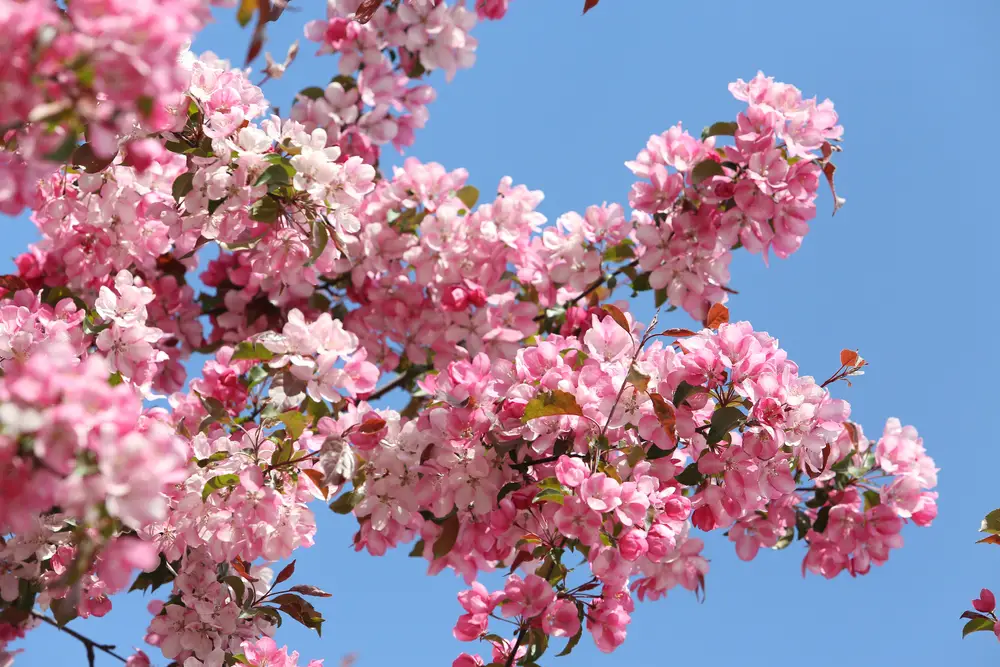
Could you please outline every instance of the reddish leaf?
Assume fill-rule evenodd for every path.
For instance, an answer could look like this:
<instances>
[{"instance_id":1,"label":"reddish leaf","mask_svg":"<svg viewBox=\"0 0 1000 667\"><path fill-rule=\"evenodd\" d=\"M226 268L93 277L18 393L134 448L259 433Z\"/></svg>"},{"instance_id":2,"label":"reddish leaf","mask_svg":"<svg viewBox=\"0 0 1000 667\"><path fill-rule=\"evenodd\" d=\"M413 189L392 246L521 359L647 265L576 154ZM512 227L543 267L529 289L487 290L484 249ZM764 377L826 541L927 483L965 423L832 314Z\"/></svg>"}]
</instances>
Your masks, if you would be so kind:
<instances>
[{"instance_id":1,"label":"reddish leaf","mask_svg":"<svg viewBox=\"0 0 1000 667\"><path fill-rule=\"evenodd\" d=\"M852 443L856 448L859 444L860 440L860 436L859 431L857 425L852 422L844 422L844 427L847 432Z\"/></svg>"},{"instance_id":2,"label":"reddish leaf","mask_svg":"<svg viewBox=\"0 0 1000 667\"><path fill-rule=\"evenodd\" d=\"M249 564L238 557L231 562L232 566L241 577L251 582L255 582L259 580L249 574Z\"/></svg>"},{"instance_id":3,"label":"reddish leaf","mask_svg":"<svg viewBox=\"0 0 1000 667\"><path fill-rule=\"evenodd\" d=\"M30 286L21 278L15 275L4 275L0 277L0 289L11 292L15 292L19 290L26 289Z\"/></svg>"},{"instance_id":4,"label":"reddish leaf","mask_svg":"<svg viewBox=\"0 0 1000 667\"><path fill-rule=\"evenodd\" d=\"M688 329L682 328L672 328L666 330L663 332L666 336L679 337L688 337L694 335L696 333Z\"/></svg>"},{"instance_id":5,"label":"reddish leaf","mask_svg":"<svg viewBox=\"0 0 1000 667\"><path fill-rule=\"evenodd\" d=\"M355 20L362 24L369 22L381 5L383 0L364 0L355 12Z\"/></svg>"},{"instance_id":6,"label":"reddish leaf","mask_svg":"<svg viewBox=\"0 0 1000 667\"><path fill-rule=\"evenodd\" d=\"M290 588L289 590L293 592L316 597L333 597L330 593L311 585L297 585Z\"/></svg>"},{"instance_id":7,"label":"reddish leaf","mask_svg":"<svg viewBox=\"0 0 1000 667\"><path fill-rule=\"evenodd\" d=\"M583 14L585 14L591 9L597 6L600 0L585 0L583 11Z\"/></svg>"},{"instance_id":8,"label":"reddish leaf","mask_svg":"<svg viewBox=\"0 0 1000 667\"><path fill-rule=\"evenodd\" d=\"M314 483L323 495L325 501L329 496L329 487L324 484L324 477L323 473L315 469L306 469L300 471L304 474Z\"/></svg>"},{"instance_id":9,"label":"reddish leaf","mask_svg":"<svg viewBox=\"0 0 1000 667\"><path fill-rule=\"evenodd\" d=\"M657 393L650 393L649 396L653 403L654 411L657 418L669 437L672 444L677 444L675 409L673 405Z\"/></svg>"},{"instance_id":10,"label":"reddish leaf","mask_svg":"<svg viewBox=\"0 0 1000 667\"><path fill-rule=\"evenodd\" d=\"M712 305L705 319L704 323L707 328L714 329L718 329L721 325L730 322L729 310L726 306L720 303Z\"/></svg>"},{"instance_id":11,"label":"reddish leaf","mask_svg":"<svg viewBox=\"0 0 1000 667\"><path fill-rule=\"evenodd\" d=\"M511 565L509 572L513 573L520 565L533 559L531 552L519 550L516 556Z\"/></svg>"},{"instance_id":12,"label":"reddish leaf","mask_svg":"<svg viewBox=\"0 0 1000 667\"><path fill-rule=\"evenodd\" d=\"M993 544L1000 544L1000 535L992 534L976 542L978 544L982 543Z\"/></svg>"},{"instance_id":13,"label":"reddish leaf","mask_svg":"<svg viewBox=\"0 0 1000 667\"><path fill-rule=\"evenodd\" d=\"M274 582L275 585L283 582L289 579L293 574L295 569L295 565L296 561L294 560L283 568L279 573Z\"/></svg>"},{"instance_id":14,"label":"reddish leaf","mask_svg":"<svg viewBox=\"0 0 1000 667\"><path fill-rule=\"evenodd\" d=\"M842 366L849 367L853 367L857 362L859 358L858 352L847 349L843 349L840 354L840 359Z\"/></svg>"},{"instance_id":15,"label":"reddish leaf","mask_svg":"<svg viewBox=\"0 0 1000 667\"><path fill-rule=\"evenodd\" d=\"M622 310L613 305L605 305L603 308L613 320L627 332L632 333L626 317Z\"/></svg>"},{"instance_id":16,"label":"reddish leaf","mask_svg":"<svg viewBox=\"0 0 1000 667\"><path fill-rule=\"evenodd\" d=\"M834 182L834 175L836 171L836 165L831 162L826 162L823 167L823 171L834 199L834 205L833 214L835 214L843 205L846 201L837 195Z\"/></svg>"},{"instance_id":17,"label":"reddish leaf","mask_svg":"<svg viewBox=\"0 0 1000 667\"><path fill-rule=\"evenodd\" d=\"M385 420L376 415L372 415L365 418L365 419L358 427L358 431L365 434L370 435L380 432L386 425Z\"/></svg>"}]
</instances>

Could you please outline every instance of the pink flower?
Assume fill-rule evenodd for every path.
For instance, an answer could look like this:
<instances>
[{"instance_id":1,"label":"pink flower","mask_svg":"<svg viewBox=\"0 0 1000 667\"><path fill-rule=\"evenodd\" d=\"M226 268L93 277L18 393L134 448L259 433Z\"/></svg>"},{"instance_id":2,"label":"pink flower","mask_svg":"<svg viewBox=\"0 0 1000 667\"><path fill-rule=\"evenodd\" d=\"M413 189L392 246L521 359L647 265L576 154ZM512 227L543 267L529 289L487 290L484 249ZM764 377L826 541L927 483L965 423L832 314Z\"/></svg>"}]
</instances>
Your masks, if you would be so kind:
<instances>
[{"instance_id":1,"label":"pink flower","mask_svg":"<svg viewBox=\"0 0 1000 667\"><path fill-rule=\"evenodd\" d=\"M556 595L550 584L544 579L534 574L529 574L523 580L517 575L511 575L507 580L504 590L504 596L501 607L503 615L507 617L522 615L526 618L532 618L542 613Z\"/></svg>"},{"instance_id":2,"label":"pink flower","mask_svg":"<svg viewBox=\"0 0 1000 667\"><path fill-rule=\"evenodd\" d=\"M462 653L452 662L452 667L483 667L484 662L481 656L477 655L471 655L467 653Z\"/></svg>"},{"instance_id":3,"label":"pink flower","mask_svg":"<svg viewBox=\"0 0 1000 667\"><path fill-rule=\"evenodd\" d=\"M606 653L613 652L626 639L626 628L631 619L629 615L621 605L614 602L604 601L591 610L587 618L587 626L599 650Z\"/></svg>"},{"instance_id":4,"label":"pink flower","mask_svg":"<svg viewBox=\"0 0 1000 667\"><path fill-rule=\"evenodd\" d=\"M548 635L556 637L573 637L580 629L580 619L576 605L571 600L563 598L553 601L544 611L542 617L542 629Z\"/></svg>"},{"instance_id":5,"label":"pink flower","mask_svg":"<svg viewBox=\"0 0 1000 667\"><path fill-rule=\"evenodd\" d=\"M570 488L575 488L583 484L589 474L589 470L585 463L579 458L562 455L556 463L556 477L561 484Z\"/></svg>"},{"instance_id":6,"label":"pink flower","mask_svg":"<svg viewBox=\"0 0 1000 667\"><path fill-rule=\"evenodd\" d=\"M599 512L608 512L618 507L621 503L621 484L604 473L597 473L586 480L581 487L581 497L592 510Z\"/></svg>"}]
</instances>

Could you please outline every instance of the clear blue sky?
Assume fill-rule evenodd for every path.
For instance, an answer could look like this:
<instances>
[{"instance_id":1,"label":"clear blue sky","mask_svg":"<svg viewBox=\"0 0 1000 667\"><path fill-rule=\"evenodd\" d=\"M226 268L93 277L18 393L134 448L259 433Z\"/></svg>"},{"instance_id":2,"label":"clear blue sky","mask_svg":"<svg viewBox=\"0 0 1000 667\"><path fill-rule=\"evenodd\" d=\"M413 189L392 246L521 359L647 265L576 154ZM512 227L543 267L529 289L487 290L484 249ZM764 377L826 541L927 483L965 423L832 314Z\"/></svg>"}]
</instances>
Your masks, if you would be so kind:
<instances>
[{"instance_id":1,"label":"clear blue sky","mask_svg":"<svg viewBox=\"0 0 1000 667\"><path fill-rule=\"evenodd\" d=\"M545 665L656 665L699 658L704 665L996 665L1000 646L986 633L961 640L959 614L983 585L1000 587L1000 548L974 544L981 515L1000 505L995 417L997 315L987 292L998 278L992 254L997 244L995 141L1000 57L996 39L1000 5L993 0L712 3L653 0L606 0L582 19L579 0L515 0L505 21L478 26L478 64L438 90L430 121L411 152L421 159L469 169L471 182L488 192L504 174L547 193L541 210L550 217L606 200L625 203L632 176L623 166L653 134L680 120L695 132L740 110L725 86L762 71L836 103L846 133L837 179L848 205L832 219L828 192L802 251L765 269L757 256L738 255L733 264L732 314L776 335L805 372L819 376L834 370L841 347L859 348L872 367L853 387L836 386L870 436L877 434L888 415L916 425L940 468L940 515L931 529L906 528L906 546L865 578L828 580L800 575L801 543L743 564L723 537L707 540L711 566L704 605L684 591L637 607L626 644L613 656L602 656L587 637L570 658L544 657ZM334 667L343 653L358 652L360 667L441 667L467 648L451 638L461 581L450 574L425 577L425 561L406 558L407 549L379 559L351 551L352 522L318 506L318 545L300 554L297 580L321 586L335 595L321 604L328 619L323 640L290 622L279 631L279 640ZM139 646L148 619L142 598L132 594L103 619L78 623L98 640ZM286 111L294 90L328 81L335 69L331 57L312 58L313 46L308 44L286 79L264 87L269 99ZM82 646L47 627L31 633L18 665L86 664ZM195 44L239 60L248 39L229 14ZM284 16L269 46L280 55L304 22L324 12L322 2L305 0L302 13ZM5 221L4 258L18 253L35 234L27 219ZM652 304L641 302L636 311L648 321ZM674 312L676 326L689 325L686 316ZM117 664L98 654L99 667Z\"/></svg>"}]
</instances>

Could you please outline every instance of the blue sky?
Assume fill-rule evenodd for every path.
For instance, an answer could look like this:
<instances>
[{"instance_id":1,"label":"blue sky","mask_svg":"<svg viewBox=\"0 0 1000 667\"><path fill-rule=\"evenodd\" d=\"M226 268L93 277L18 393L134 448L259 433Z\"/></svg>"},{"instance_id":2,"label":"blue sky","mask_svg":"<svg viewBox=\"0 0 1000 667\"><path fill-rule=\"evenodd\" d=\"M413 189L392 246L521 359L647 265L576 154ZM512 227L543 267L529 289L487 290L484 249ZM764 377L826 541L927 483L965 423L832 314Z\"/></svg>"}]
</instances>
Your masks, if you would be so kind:
<instances>
[{"instance_id":1,"label":"blue sky","mask_svg":"<svg viewBox=\"0 0 1000 667\"><path fill-rule=\"evenodd\" d=\"M983 585L1000 587L1000 548L975 544L980 517L1000 504L994 472L999 465L993 392L999 366L992 346L997 318L986 292L998 276L991 252L1000 240L995 211L994 143L1000 51L995 40L1000 4L990 0L809 3L801 2L713 3L606 0L584 18L578 0L515 0L505 21L478 26L478 64L447 85L440 79L430 121L411 153L424 160L469 169L471 182L488 192L505 174L547 194L541 210L550 218L603 201L625 202L633 177L621 163L634 157L649 136L680 120L694 132L717 120L731 120L740 107L727 91L728 82L763 72L835 102L846 132L837 178L846 206L833 218L828 192L802 251L765 269L759 257L739 253L733 263L732 315L777 336L805 373L824 376L837 367L840 348L858 348L872 366L852 387L836 386L870 436L878 434L888 415L916 425L940 468L940 515L931 528L906 527L906 546L865 578L828 580L800 575L801 543L743 564L723 537L707 539L711 566L704 605L682 590L663 601L638 605L626 644L613 656L602 656L587 637L569 659L545 656L544 665L653 665L686 660L751 667L795 662L821 667L844 664L995 665L1000 646L986 633L961 640L959 615ZM321 586L335 594L320 607L329 620L322 639L288 622L278 637L308 657L324 657L332 667L344 653L357 652L359 667L448 665L464 646L451 638L461 581L449 573L427 578L424 561L406 558L408 548L379 559L351 551L352 522L318 506L318 545L300 554L296 580ZM148 619L141 596L122 598L107 618L78 624L97 640L139 646ZM264 87L269 99L286 110L295 90L329 81L335 62L307 45L286 78ZM30 635L18 665L86 664L80 644L44 626ZM239 32L230 13L195 44L240 60L249 34ZM301 13L283 17L268 46L278 55L299 33L302 22L323 13L321 2L306 0ZM27 218L5 221L4 269L35 233ZM652 305L643 299L634 308L647 321ZM691 324L679 311L667 317L671 325ZM98 654L99 667L118 664Z\"/></svg>"}]
</instances>

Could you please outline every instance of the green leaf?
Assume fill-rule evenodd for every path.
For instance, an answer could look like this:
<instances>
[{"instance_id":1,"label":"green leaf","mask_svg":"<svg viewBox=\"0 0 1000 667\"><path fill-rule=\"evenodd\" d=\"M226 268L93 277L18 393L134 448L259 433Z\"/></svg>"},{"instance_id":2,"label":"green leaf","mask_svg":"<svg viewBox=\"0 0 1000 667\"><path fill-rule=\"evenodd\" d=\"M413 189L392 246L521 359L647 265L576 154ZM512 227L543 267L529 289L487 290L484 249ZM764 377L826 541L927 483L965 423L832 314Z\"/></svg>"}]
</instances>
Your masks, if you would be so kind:
<instances>
[{"instance_id":1,"label":"green leaf","mask_svg":"<svg viewBox=\"0 0 1000 667\"><path fill-rule=\"evenodd\" d=\"M510 482L503 485L499 491L497 497L497 501L498 503L505 497L512 492L517 490L522 487L518 482Z\"/></svg>"},{"instance_id":2,"label":"green leaf","mask_svg":"<svg viewBox=\"0 0 1000 667\"><path fill-rule=\"evenodd\" d=\"M995 624L993 620L988 618L977 618L969 621L964 627L962 633L963 638L972 633L983 631L993 631L994 626Z\"/></svg>"},{"instance_id":3,"label":"green leaf","mask_svg":"<svg viewBox=\"0 0 1000 667\"><path fill-rule=\"evenodd\" d=\"M214 214L216 211L226 200L225 198L210 200L208 206L208 210L209 214Z\"/></svg>"},{"instance_id":4,"label":"green leaf","mask_svg":"<svg viewBox=\"0 0 1000 667\"><path fill-rule=\"evenodd\" d=\"M555 502L561 505L564 503L566 494L560 490L552 489L544 489L538 493L532 501L536 503L545 502Z\"/></svg>"},{"instance_id":5,"label":"green leaf","mask_svg":"<svg viewBox=\"0 0 1000 667\"><path fill-rule=\"evenodd\" d=\"M654 304L657 309L667 302L668 298L667 292L665 288L661 288L654 291Z\"/></svg>"},{"instance_id":6,"label":"green leaf","mask_svg":"<svg viewBox=\"0 0 1000 667\"><path fill-rule=\"evenodd\" d=\"M678 385L673 397L673 401L674 406L681 406L688 397L700 393L707 393L707 389L705 387L692 385L682 380Z\"/></svg>"},{"instance_id":7,"label":"green leaf","mask_svg":"<svg viewBox=\"0 0 1000 667\"><path fill-rule=\"evenodd\" d=\"M796 512L796 523L797 539L801 540L805 538L809 531L812 527L812 523L808 516L800 510Z\"/></svg>"},{"instance_id":8,"label":"green leaf","mask_svg":"<svg viewBox=\"0 0 1000 667\"><path fill-rule=\"evenodd\" d=\"M288 172L282 164L272 164L258 177L254 184L255 186L268 185L270 190L274 186L288 185L291 182L289 176Z\"/></svg>"},{"instance_id":9,"label":"green leaf","mask_svg":"<svg viewBox=\"0 0 1000 667\"><path fill-rule=\"evenodd\" d=\"M264 381L268 376L267 370L262 366L253 366L248 373L248 383L247 388L250 389Z\"/></svg>"},{"instance_id":10,"label":"green leaf","mask_svg":"<svg viewBox=\"0 0 1000 667\"><path fill-rule=\"evenodd\" d=\"M330 239L329 232L326 222L321 219L317 218L312 221L312 237L313 247L310 256L309 264L312 264L321 256L327 246Z\"/></svg>"},{"instance_id":11,"label":"green leaf","mask_svg":"<svg viewBox=\"0 0 1000 667\"><path fill-rule=\"evenodd\" d=\"M290 410L279 415L278 419L284 423L287 431L294 441L299 439L307 424L307 419L302 413L296 410Z\"/></svg>"},{"instance_id":12,"label":"green leaf","mask_svg":"<svg viewBox=\"0 0 1000 667\"><path fill-rule=\"evenodd\" d=\"M211 494L224 488L231 488L237 486L240 481L239 477L234 474L224 474L212 478L207 481L202 492L202 498L204 502Z\"/></svg>"},{"instance_id":13,"label":"green leaf","mask_svg":"<svg viewBox=\"0 0 1000 667\"><path fill-rule=\"evenodd\" d=\"M324 89L316 86L312 86L304 89L299 92L299 96L300 95L312 100L316 100L320 98L324 97L325 93Z\"/></svg>"},{"instance_id":14,"label":"green leaf","mask_svg":"<svg viewBox=\"0 0 1000 667\"><path fill-rule=\"evenodd\" d=\"M745 422L746 416L742 411L735 407L731 406L727 406L716 409L712 416L708 433L706 439L709 444L720 442L725 435Z\"/></svg>"},{"instance_id":15,"label":"green leaf","mask_svg":"<svg viewBox=\"0 0 1000 667\"><path fill-rule=\"evenodd\" d=\"M52 614L60 628L63 627L72 620L78 617L77 605L68 597L51 600L50 607Z\"/></svg>"},{"instance_id":16,"label":"green leaf","mask_svg":"<svg viewBox=\"0 0 1000 667\"><path fill-rule=\"evenodd\" d=\"M180 566L179 561L173 564L169 564L165 557L161 555L159 564L157 568L151 572L140 572L128 592L139 590L145 592L147 587L151 593L161 586L172 581L175 577L174 571Z\"/></svg>"},{"instance_id":17,"label":"green leaf","mask_svg":"<svg viewBox=\"0 0 1000 667\"><path fill-rule=\"evenodd\" d=\"M993 534L1000 534L1000 509L995 509L986 515L983 520L981 525L980 532L985 532Z\"/></svg>"},{"instance_id":18,"label":"green leaf","mask_svg":"<svg viewBox=\"0 0 1000 667\"><path fill-rule=\"evenodd\" d=\"M452 514L442 522L442 532L438 538L434 542L432 550L434 559L440 559L449 553L456 543L460 527L460 523L457 514Z\"/></svg>"},{"instance_id":19,"label":"green leaf","mask_svg":"<svg viewBox=\"0 0 1000 667\"><path fill-rule=\"evenodd\" d=\"M172 186L172 195L177 202L181 199L193 189L193 183L194 173L189 171L181 174L176 177Z\"/></svg>"},{"instance_id":20,"label":"green leaf","mask_svg":"<svg viewBox=\"0 0 1000 667\"><path fill-rule=\"evenodd\" d=\"M702 131L702 139L706 139L713 136L734 136L736 131L738 130L738 124L735 122L716 122Z\"/></svg>"},{"instance_id":21,"label":"green leaf","mask_svg":"<svg viewBox=\"0 0 1000 667\"><path fill-rule=\"evenodd\" d=\"M419 539L414 545L409 555L411 557L418 558L422 558L424 554L425 542L423 539Z\"/></svg>"},{"instance_id":22,"label":"green leaf","mask_svg":"<svg viewBox=\"0 0 1000 667\"><path fill-rule=\"evenodd\" d=\"M635 256L631 241L627 239L616 245L607 248L603 255L604 261L613 262L618 262L633 258Z\"/></svg>"},{"instance_id":23,"label":"green leaf","mask_svg":"<svg viewBox=\"0 0 1000 667\"><path fill-rule=\"evenodd\" d=\"M466 206L469 211L472 210L479 198L479 193L478 189L471 185L467 185L457 191L456 195Z\"/></svg>"},{"instance_id":24,"label":"green leaf","mask_svg":"<svg viewBox=\"0 0 1000 667\"><path fill-rule=\"evenodd\" d=\"M255 221L268 223L276 221L281 210L279 203L272 197L266 196L258 201L251 207L250 216Z\"/></svg>"},{"instance_id":25,"label":"green leaf","mask_svg":"<svg viewBox=\"0 0 1000 667\"><path fill-rule=\"evenodd\" d=\"M718 175L724 175L723 167L716 161L709 159L696 164L691 173L691 180L692 184L697 185L709 178Z\"/></svg>"},{"instance_id":26,"label":"green leaf","mask_svg":"<svg viewBox=\"0 0 1000 667\"><path fill-rule=\"evenodd\" d=\"M542 393L527 403L522 419L523 423L541 417L560 415L573 415L582 416L583 412L573 395L560 389Z\"/></svg>"},{"instance_id":27,"label":"green leaf","mask_svg":"<svg viewBox=\"0 0 1000 667\"><path fill-rule=\"evenodd\" d=\"M77 149L78 138L76 132L71 132L59 145L57 148L50 153L45 155L45 159L53 162L66 163Z\"/></svg>"},{"instance_id":28,"label":"green leaf","mask_svg":"<svg viewBox=\"0 0 1000 667\"><path fill-rule=\"evenodd\" d=\"M197 464L199 468L204 468L208 466L212 463L224 460L229 457L229 452L223 451L218 451L206 458L197 460Z\"/></svg>"},{"instance_id":29,"label":"green leaf","mask_svg":"<svg viewBox=\"0 0 1000 667\"><path fill-rule=\"evenodd\" d=\"M790 528L776 543L771 549L780 550L785 548L789 546L795 538L795 533L794 529Z\"/></svg>"},{"instance_id":30,"label":"green leaf","mask_svg":"<svg viewBox=\"0 0 1000 667\"><path fill-rule=\"evenodd\" d=\"M245 342L240 343L236 348L231 358L233 361L240 360L247 360L268 361L274 358L274 354L261 343Z\"/></svg>"},{"instance_id":31,"label":"green leaf","mask_svg":"<svg viewBox=\"0 0 1000 667\"><path fill-rule=\"evenodd\" d=\"M356 490L346 492L330 503L330 509L336 513L344 515L351 513L364 496Z\"/></svg>"},{"instance_id":32,"label":"green leaf","mask_svg":"<svg viewBox=\"0 0 1000 667\"><path fill-rule=\"evenodd\" d=\"M631 284L632 289L637 292L646 291L652 289L649 281L650 277L650 273L642 273L635 276L632 281Z\"/></svg>"},{"instance_id":33,"label":"green leaf","mask_svg":"<svg viewBox=\"0 0 1000 667\"><path fill-rule=\"evenodd\" d=\"M880 505L881 501L879 493L872 490L867 490L863 493L865 504L865 510L867 510Z\"/></svg>"},{"instance_id":34,"label":"green leaf","mask_svg":"<svg viewBox=\"0 0 1000 667\"><path fill-rule=\"evenodd\" d=\"M825 504L819 511L816 519L813 525L813 529L818 533L823 533L828 525L831 506Z\"/></svg>"},{"instance_id":35,"label":"green leaf","mask_svg":"<svg viewBox=\"0 0 1000 667\"><path fill-rule=\"evenodd\" d=\"M113 387L122 384L124 381L123 377L120 372L116 371L110 375L108 381L109 385Z\"/></svg>"},{"instance_id":36,"label":"green leaf","mask_svg":"<svg viewBox=\"0 0 1000 667\"><path fill-rule=\"evenodd\" d=\"M682 472L675 476L675 479L681 484L687 486L695 486L704 481L704 476L698 469L697 463L695 462L687 466Z\"/></svg>"},{"instance_id":37,"label":"green leaf","mask_svg":"<svg viewBox=\"0 0 1000 667\"><path fill-rule=\"evenodd\" d=\"M243 579L238 576L232 575L224 578L224 582L228 584L232 589L234 597L238 604L242 606L245 593L245 584Z\"/></svg>"}]
</instances>

